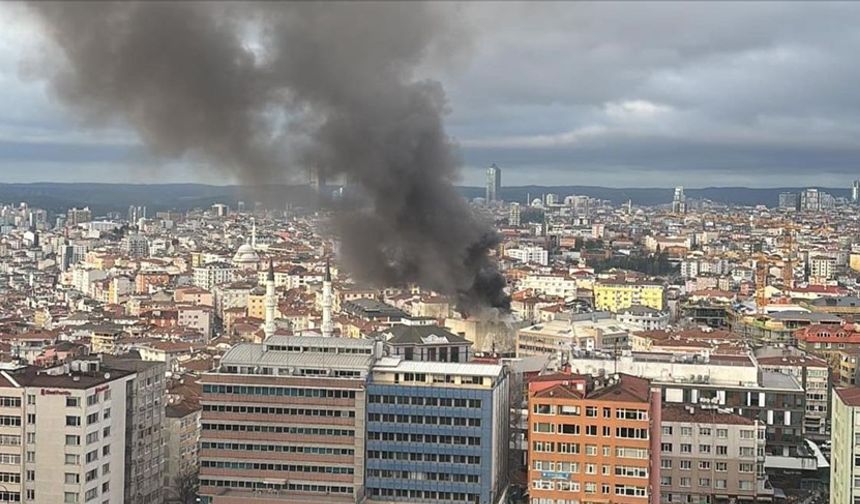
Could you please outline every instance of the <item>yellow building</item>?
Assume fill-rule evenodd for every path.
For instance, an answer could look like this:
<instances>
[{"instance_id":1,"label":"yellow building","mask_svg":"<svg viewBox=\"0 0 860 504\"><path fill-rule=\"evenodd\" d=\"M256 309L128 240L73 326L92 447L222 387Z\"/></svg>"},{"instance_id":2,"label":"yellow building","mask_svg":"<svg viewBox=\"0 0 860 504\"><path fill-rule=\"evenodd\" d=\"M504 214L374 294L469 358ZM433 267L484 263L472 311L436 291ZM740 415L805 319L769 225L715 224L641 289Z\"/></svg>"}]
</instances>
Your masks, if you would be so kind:
<instances>
[{"instance_id":1,"label":"yellow building","mask_svg":"<svg viewBox=\"0 0 860 504\"><path fill-rule=\"evenodd\" d=\"M247 316L255 318L264 319L265 321L265 310L266 292L264 288L260 287L256 287L249 292L247 306Z\"/></svg>"},{"instance_id":2,"label":"yellow building","mask_svg":"<svg viewBox=\"0 0 860 504\"><path fill-rule=\"evenodd\" d=\"M855 271L860 271L860 253L851 253L849 256L849 268Z\"/></svg>"},{"instance_id":3,"label":"yellow building","mask_svg":"<svg viewBox=\"0 0 860 504\"><path fill-rule=\"evenodd\" d=\"M597 281L593 288L594 304L596 309L616 313L635 305L639 305L661 310L665 310L665 289L663 285L655 283L610 281Z\"/></svg>"}]
</instances>

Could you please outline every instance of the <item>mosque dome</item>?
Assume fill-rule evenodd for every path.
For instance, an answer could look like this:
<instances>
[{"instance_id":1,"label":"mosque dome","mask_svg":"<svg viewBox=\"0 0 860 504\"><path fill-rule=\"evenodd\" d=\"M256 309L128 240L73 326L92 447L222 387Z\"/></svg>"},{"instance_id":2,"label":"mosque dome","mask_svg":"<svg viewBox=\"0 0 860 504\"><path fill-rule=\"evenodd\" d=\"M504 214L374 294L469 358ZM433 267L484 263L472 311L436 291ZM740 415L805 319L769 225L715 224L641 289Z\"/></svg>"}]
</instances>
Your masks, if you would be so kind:
<instances>
[{"instance_id":1,"label":"mosque dome","mask_svg":"<svg viewBox=\"0 0 860 504\"><path fill-rule=\"evenodd\" d=\"M259 256L251 245L246 243L241 245L233 257L233 263L240 264L259 263Z\"/></svg>"}]
</instances>

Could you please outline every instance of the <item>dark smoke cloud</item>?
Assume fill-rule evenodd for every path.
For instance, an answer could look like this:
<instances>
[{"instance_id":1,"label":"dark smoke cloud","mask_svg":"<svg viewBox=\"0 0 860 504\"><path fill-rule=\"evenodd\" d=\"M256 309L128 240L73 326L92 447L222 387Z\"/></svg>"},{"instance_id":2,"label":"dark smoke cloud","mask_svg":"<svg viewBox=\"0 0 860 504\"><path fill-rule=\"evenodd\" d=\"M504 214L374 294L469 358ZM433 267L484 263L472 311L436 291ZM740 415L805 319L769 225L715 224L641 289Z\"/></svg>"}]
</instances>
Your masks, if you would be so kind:
<instances>
[{"instance_id":1,"label":"dark smoke cloud","mask_svg":"<svg viewBox=\"0 0 860 504\"><path fill-rule=\"evenodd\" d=\"M338 216L344 263L358 278L378 284L417 283L458 297L459 309L470 313L484 306L505 306L504 281L488 254L497 239L485 223L479 222L453 187L459 164L442 124L447 99L439 82L415 80L414 69L434 50L449 50L466 41L459 39L444 6L426 3L355 3L214 4L166 2L105 4L100 3L33 3L49 35L56 41L68 63L51 80L58 97L89 120L104 121L119 119L129 122L155 154L167 157L195 155L246 180L265 182L281 175L287 162L282 145L289 145L292 164L330 175L344 175L369 202L364 210ZM259 48L246 47L248 30L258 30ZM278 126L278 117L286 118L287 127Z\"/></svg>"}]
</instances>

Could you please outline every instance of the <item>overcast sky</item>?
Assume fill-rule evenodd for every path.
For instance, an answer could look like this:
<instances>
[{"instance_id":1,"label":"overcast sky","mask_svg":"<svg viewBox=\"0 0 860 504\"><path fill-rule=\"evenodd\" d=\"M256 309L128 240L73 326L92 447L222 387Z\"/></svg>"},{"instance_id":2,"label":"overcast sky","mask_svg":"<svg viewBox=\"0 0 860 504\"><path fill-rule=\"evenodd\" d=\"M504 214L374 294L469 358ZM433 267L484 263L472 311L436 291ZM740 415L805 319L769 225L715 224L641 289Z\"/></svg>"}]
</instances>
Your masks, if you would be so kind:
<instances>
[{"instance_id":1,"label":"overcast sky","mask_svg":"<svg viewBox=\"0 0 860 504\"><path fill-rule=\"evenodd\" d=\"M458 144L464 165L462 184L482 185L484 167L493 162L503 169L503 184L641 186L770 186L803 185L848 186L860 173L860 4L854 3L588 3L505 4L462 4L455 14L469 35L448 58L437 55L422 66L419 76L438 80L445 86L451 111L446 119L447 131ZM0 16L0 182L63 181L162 182L172 181L231 182L188 167L188 159L163 166L147 158L135 134L119 125L111 129L88 130L54 100L32 64L44 57L44 40L21 4L1 3Z\"/></svg>"}]
</instances>

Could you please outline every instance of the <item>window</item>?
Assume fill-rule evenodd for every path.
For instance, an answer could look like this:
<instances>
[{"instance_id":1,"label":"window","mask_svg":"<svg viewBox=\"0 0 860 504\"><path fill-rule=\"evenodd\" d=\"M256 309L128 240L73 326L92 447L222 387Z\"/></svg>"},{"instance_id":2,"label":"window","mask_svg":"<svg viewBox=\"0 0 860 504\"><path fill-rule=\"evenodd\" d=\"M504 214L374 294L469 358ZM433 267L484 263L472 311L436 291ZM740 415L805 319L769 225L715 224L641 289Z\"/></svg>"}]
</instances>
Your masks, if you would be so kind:
<instances>
[{"instance_id":1,"label":"window","mask_svg":"<svg viewBox=\"0 0 860 504\"><path fill-rule=\"evenodd\" d=\"M75 446L80 445L80 436L78 435L66 435L65 438L65 444L68 446Z\"/></svg>"},{"instance_id":2,"label":"window","mask_svg":"<svg viewBox=\"0 0 860 504\"><path fill-rule=\"evenodd\" d=\"M102 450L102 455L104 456L108 456L110 453L110 445L105 445Z\"/></svg>"},{"instance_id":3,"label":"window","mask_svg":"<svg viewBox=\"0 0 860 504\"><path fill-rule=\"evenodd\" d=\"M79 465L79 455L75 454L66 454L65 457L65 464L68 465Z\"/></svg>"},{"instance_id":4,"label":"window","mask_svg":"<svg viewBox=\"0 0 860 504\"><path fill-rule=\"evenodd\" d=\"M36 423L36 415L34 414L27 414L27 423L31 425Z\"/></svg>"},{"instance_id":5,"label":"window","mask_svg":"<svg viewBox=\"0 0 860 504\"><path fill-rule=\"evenodd\" d=\"M719 472L727 472L727 463L725 462L716 462L716 471Z\"/></svg>"},{"instance_id":6,"label":"window","mask_svg":"<svg viewBox=\"0 0 860 504\"><path fill-rule=\"evenodd\" d=\"M602 407L603 414L603 418L611 418L611 408L604 407L603 409Z\"/></svg>"},{"instance_id":7,"label":"window","mask_svg":"<svg viewBox=\"0 0 860 504\"><path fill-rule=\"evenodd\" d=\"M78 484L79 482L79 475L76 473L65 473L65 484Z\"/></svg>"},{"instance_id":8,"label":"window","mask_svg":"<svg viewBox=\"0 0 860 504\"><path fill-rule=\"evenodd\" d=\"M109 463L105 463L102 467L102 475L106 475L110 473L110 465Z\"/></svg>"},{"instance_id":9,"label":"window","mask_svg":"<svg viewBox=\"0 0 860 504\"><path fill-rule=\"evenodd\" d=\"M534 432L539 433L550 433L554 432L554 425L549 423L535 423L533 429Z\"/></svg>"},{"instance_id":10,"label":"window","mask_svg":"<svg viewBox=\"0 0 860 504\"><path fill-rule=\"evenodd\" d=\"M671 486L672 484L672 478L668 476L661 476L661 486Z\"/></svg>"},{"instance_id":11,"label":"window","mask_svg":"<svg viewBox=\"0 0 860 504\"><path fill-rule=\"evenodd\" d=\"M543 415L547 415L554 414L554 407L550 405L546 404L536 404L533 409L535 414Z\"/></svg>"},{"instance_id":12,"label":"window","mask_svg":"<svg viewBox=\"0 0 860 504\"><path fill-rule=\"evenodd\" d=\"M680 486L683 487L690 487L691 485L691 479L688 477L681 477L680 480Z\"/></svg>"},{"instance_id":13,"label":"window","mask_svg":"<svg viewBox=\"0 0 860 504\"><path fill-rule=\"evenodd\" d=\"M96 468L87 472L85 476L85 482L89 483L90 482L97 478L98 478L98 469Z\"/></svg>"},{"instance_id":14,"label":"window","mask_svg":"<svg viewBox=\"0 0 860 504\"><path fill-rule=\"evenodd\" d=\"M673 430L671 426L663 426L662 429L662 434L665 435L672 435L672 432Z\"/></svg>"},{"instance_id":15,"label":"window","mask_svg":"<svg viewBox=\"0 0 860 504\"><path fill-rule=\"evenodd\" d=\"M747 430L745 429L740 431L740 438L743 439L753 439L755 438L755 434L753 430Z\"/></svg>"},{"instance_id":16,"label":"window","mask_svg":"<svg viewBox=\"0 0 860 504\"><path fill-rule=\"evenodd\" d=\"M590 455L594 456L597 455L597 446L588 444L587 446L586 444L586 455Z\"/></svg>"},{"instance_id":17,"label":"window","mask_svg":"<svg viewBox=\"0 0 860 504\"><path fill-rule=\"evenodd\" d=\"M26 434L26 439L27 443L31 444L35 444L36 442L36 433L34 432L29 432L27 433Z\"/></svg>"},{"instance_id":18,"label":"window","mask_svg":"<svg viewBox=\"0 0 860 504\"><path fill-rule=\"evenodd\" d=\"M739 489L742 490L752 490L753 488L753 482L750 480L740 480L738 481Z\"/></svg>"},{"instance_id":19,"label":"window","mask_svg":"<svg viewBox=\"0 0 860 504\"><path fill-rule=\"evenodd\" d=\"M726 489L727 487L727 480L721 479L716 479L714 482L714 487L717 489Z\"/></svg>"},{"instance_id":20,"label":"window","mask_svg":"<svg viewBox=\"0 0 860 504\"><path fill-rule=\"evenodd\" d=\"M586 427L585 434L588 436L597 436L597 426L595 425L589 425L587 426Z\"/></svg>"},{"instance_id":21,"label":"window","mask_svg":"<svg viewBox=\"0 0 860 504\"><path fill-rule=\"evenodd\" d=\"M108 492L110 487L110 482L108 481L109 482L104 482L102 485L102 492L103 494Z\"/></svg>"},{"instance_id":22,"label":"window","mask_svg":"<svg viewBox=\"0 0 860 504\"><path fill-rule=\"evenodd\" d=\"M724 456L727 455L727 446L723 445L717 445L716 448L716 454Z\"/></svg>"},{"instance_id":23,"label":"window","mask_svg":"<svg viewBox=\"0 0 860 504\"><path fill-rule=\"evenodd\" d=\"M680 460L679 462L679 466L681 470L691 470L692 464L690 460Z\"/></svg>"},{"instance_id":24,"label":"window","mask_svg":"<svg viewBox=\"0 0 860 504\"><path fill-rule=\"evenodd\" d=\"M717 438L719 438L724 439L728 437L728 430L723 428L717 428L716 431Z\"/></svg>"},{"instance_id":25,"label":"window","mask_svg":"<svg viewBox=\"0 0 860 504\"><path fill-rule=\"evenodd\" d=\"M671 459L667 459L661 458L661 469L672 469L672 461Z\"/></svg>"},{"instance_id":26,"label":"window","mask_svg":"<svg viewBox=\"0 0 860 504\"><path fill-rule=\"evenodd\" d=\"M586 409L586 417L597 417L597 411L598 413L597 407L593 406L587 406Z\"/></svg>"},{"instance_id":27,"label":"window","mask_svg":"<svg viewBox=\"0 0 860 504\"><path fill-rule=\"evenodd\" d=\"M711 434L711 428L707 427L700 427L699 432L700 435L703 436L710 436Z\"/></svg>"},{"instance_id":28,"label":"window","mask_svg":"<svg viewBox=\"0 0 860 504\"><path fill-rule=\"evenodd\" d=\"M104 409L103 418L105 419L109 419L110 417L111 412L111 408L106 408Z\"/></svg>"},{"instance_id":29,"label":"window","mask_svg":"<svg viewBox=\"0 0 860 504\"><path fill-rule=\"evenodd\" d=\"M64 492L64 503L75 504L73 503L78 503L78 493L68 492Z\"/></svg>"},{"instance_id":30,"label":"window","mask_svg":"<svg viewBox=\"0 0 860 504\"><path fill-rule=\"evenodd\" d=\"M27 451L26 454L26 462L31 463L35 462L35 457L36 455L35 451Z\"/></svg>"},{"instance_id":31,"label":"window","mask_svg":"<svg viewBox=\"0 0 860 504\"><path fill-rule=\"evenodd\" d=\"M708 478L700 478L699 481L699 486L702 487L710 487L710 479Z\"/></svg>"},{"instance_id":32,"label":"window","mask_svg":"<svg viewBox=\"0 0 860 504\"><path fill-rule=\"evenodd\" d=\"M78 397L67 396L66 399L66 407L79 407L80 403L80 401Z\"/></svg>"},{"instance_id":33,"label":"window","mask_svg":"<svg viewBox=\"0 0 860 504\"><path fill-rule=\"evenodd\" d=\"M95 488L90 489L85 492L85 501L88 501L93 499L97 497L98 495L98 487L93 487Z\"/></svg>"},{"instance_id":34,"label":"window","mask_svg":"<svg viewBox=\"0 0 860 504\"><path fill-rule=\"evenodd\" d=\"M89 432L86 436L86 444L91 444L96 442L99 441L99 434L98 430L90 433Z\"/></svg>"},{"instance_id":35,"label":"window","mask_svg":"<svg viewBox=\"0 0 860 504\"><path fill-rule=\"evenodd\" d=\"M756 450L752 447L740 447L739 452L740 456L743 457L750 457L754 456Z\"/></svg>"},{"instance_id":36,"label":"window","mask_svg":"<svg viewBox=\"0 0 860 504\"><path fill-rule=\"evenodd\" d=\"M25 475L26 479L26 481L35 481L35 471L33 470L27 470Z\"/></svg>"},{"instance_id":37,"label":"window","mask_svg":"<svg viewBox=\"0 0 860 504\"><path fill-rule=\"evenodd\" d=\"M100 415L98 411L93 413L87 415L87 422L88 426L90 424L97 423L99 420Z\"/></svg>"},{"instance_id":38,"label":"window","mask_svg":"<svg viewBox=\"0 0 860 504\"><path fill-rule=\"evenodd\" d=\"M594 464L589 463L585 465L585 474L587 474L591 475L596 474L596 465Z\"/></svg>"},{"instance_id":39,"label":"window","mask_svg":"<svg viewBox=\"0 0 860 504\"><path fill-rule=\"evenodd\" d=\"M85 459L86 463L90 463L96 460L98 460L98 452L97 450L93 450L89 452L86 455Z\"/></svg>"},{"instance_id":40,"label":"window","mask_svg":"<svg viewBox=\"0 0 860 504\"><path fill-rule=\"evenodd\" d=\"M664 453L671 453L673 450L673 445L670 443L661 443L661 452Z\"/></svg>"},{"instance_id":41,"label":"window","mask_svg":"<svg viewBox=\"0 0 860 504\"><path fill-rule=\"evenodd\" d=\"M110 426L108 426L103 428L103 437L106 438L110 436L111 430Z\"/></svg>"},{"instance_id":42,"label":"window","mask_svg":"<svg viewBox=\"0 0 860 504\"><path fill-rule=\"evenodd\" d=\"M680 453L684 453L687 454L692 453L692 445L690 444L689 444L684 443L680 444Z\"/></svg>"},{"instance_id":43,"label":"window","mask_svg":"<svg viewBox=\"0 0 860 504\"><path fill-rule=\"evenodd\" d=\"M708 454L711 453L711 447L710 445L700 444L699 447L699 452L704 454Z\"/></svg>"},{"instance_id":44,"label":"window","mask_svg":"<svg viewBox=\"0 0 860 504\"><path fill-rule=\"evenodd\" d=\"M680 432L682 436L692 436L692 428L690 427L681 427Z\"/></svg>"},{"instance_id":45,"label":"window","mask_svg":"<svg viewBox=\"0 0 860 504\"><path fill-rule=\"evenodd\" d=\"M700 470L710 470L711 468L711 462L709 461L700 461L698 466Z\"/></svg>"},{"instance_id":46,"label":"window","mask_svg":"<svg viewBox=\"0 0 860 504\"><path fill-rule=\"evenodd\" d=\"M619 438L644 439L648 439L648 428L637 428L621 427L617 427L615 435Z\"/></svg>"},{"instance_id":47,"label":"window","mask_svg":"<svg viewBox=\"0 0 860 504\"><path fill-rule=\"evenodd\" d=\"M746 473L750 473L754 472L754 464L750 463L740 463L739 466L739 472Z\"/></svg>"}]
</instances>

